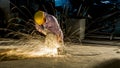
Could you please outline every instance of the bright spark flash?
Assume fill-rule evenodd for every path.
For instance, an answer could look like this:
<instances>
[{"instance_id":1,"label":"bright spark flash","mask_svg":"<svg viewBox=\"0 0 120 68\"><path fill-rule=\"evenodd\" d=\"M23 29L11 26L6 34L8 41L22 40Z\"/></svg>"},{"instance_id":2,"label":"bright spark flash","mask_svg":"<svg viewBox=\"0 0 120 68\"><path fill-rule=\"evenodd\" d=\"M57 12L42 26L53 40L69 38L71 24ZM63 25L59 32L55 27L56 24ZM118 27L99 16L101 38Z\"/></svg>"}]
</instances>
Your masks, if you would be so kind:
<instances>
[{"instance_id":1,"label":"bright spark flash","mask_svg":"<svg viewBox=\"0 0 120 68\"><path fill-rule=\"evenodd\" d=\"M34 51L29 53L31 57L32 56L42 56L46 55L47 56L51 56L52 55L53 56L58 55L58 51L57 48L43 48L39 51Z\"/></svg>"},{"instance_id":2,"label":"bright spark flash","mask_svg":"<svg viewBox=\"0 0 120 68\"><path fill-rule=\"evenodd\" d=\"M29 43L25 45L17 48L18 49L8 51L6 54L8 55L12 55L21 56L21 55L25 57L43 57L48 56L46 57L53 56L58 56L59 51L58 53L59 50L57 49L62 46L60 43L58 43L54 36L51 35L47 37L44 44L43 42L40 42L40 40L32 40L28 42Z\"/></svg>"}]
</instances>

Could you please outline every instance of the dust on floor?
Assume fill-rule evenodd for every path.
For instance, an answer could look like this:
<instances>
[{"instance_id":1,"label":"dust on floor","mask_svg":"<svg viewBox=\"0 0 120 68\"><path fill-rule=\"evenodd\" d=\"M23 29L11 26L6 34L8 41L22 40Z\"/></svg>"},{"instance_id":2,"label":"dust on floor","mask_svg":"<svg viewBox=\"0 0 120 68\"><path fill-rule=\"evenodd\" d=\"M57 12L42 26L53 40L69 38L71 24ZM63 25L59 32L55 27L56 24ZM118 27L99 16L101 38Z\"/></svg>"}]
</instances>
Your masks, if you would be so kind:
<instances>
[{"instance_id":1,"label":"dust on floor","mask_svg":"<svg viewBox=\"0 0 120 68\"><path fill-rule=\"evenodd\" d=\"M12 60L0 61L0 68L120 68L120 53L118 52L120 47L118 46L103 45L95 44L78 44L70 43L66 43L65 46L66 53L65 55L61 55L56 57L41 57L25 59L16 60ZM34 43L33 41L32 43Z\"/></svg>"}]
</instances>

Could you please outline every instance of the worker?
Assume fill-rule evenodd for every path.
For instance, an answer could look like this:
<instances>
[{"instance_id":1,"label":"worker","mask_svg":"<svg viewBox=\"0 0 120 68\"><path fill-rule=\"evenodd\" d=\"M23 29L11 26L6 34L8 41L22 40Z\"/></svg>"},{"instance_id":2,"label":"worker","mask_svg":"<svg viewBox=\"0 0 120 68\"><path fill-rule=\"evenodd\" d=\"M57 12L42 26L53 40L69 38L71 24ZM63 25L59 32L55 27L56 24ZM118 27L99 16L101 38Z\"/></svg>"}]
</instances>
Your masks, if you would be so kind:
<instances>
[{"instance_id":1,"label":"worker","mask_svg":"<svg viewBox=\"0 0 120 68\"><path fill-rule=\"evenodd\" d=\"M35 24L35 26L37 30L38 31L46 36L45 41L46 46L53 48L55 47L60 48L63 46L63 33L57 20L54 16L47 13L43 11L40 11L40 10L36 12L34 16Z\"/></svg>"}]
</instances>

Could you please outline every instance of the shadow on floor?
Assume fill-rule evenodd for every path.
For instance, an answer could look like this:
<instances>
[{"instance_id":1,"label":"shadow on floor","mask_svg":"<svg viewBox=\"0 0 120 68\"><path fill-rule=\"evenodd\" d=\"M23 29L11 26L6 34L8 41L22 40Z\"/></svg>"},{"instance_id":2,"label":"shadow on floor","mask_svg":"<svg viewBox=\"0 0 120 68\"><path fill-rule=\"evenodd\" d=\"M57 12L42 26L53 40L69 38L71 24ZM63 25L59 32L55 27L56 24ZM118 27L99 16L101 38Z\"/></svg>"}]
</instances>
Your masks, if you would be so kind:
<instances>
[{"instance_id":1,"label":"shadow on floor","mask_svg":"<svg viewBox=\"0 0 120 68\"><path fill-rule=\"evenodd\" d=\"M120 68L120 59L112 59L107 61L106 61L99 64L92 68Z\"/></svg>"}]
</instances>

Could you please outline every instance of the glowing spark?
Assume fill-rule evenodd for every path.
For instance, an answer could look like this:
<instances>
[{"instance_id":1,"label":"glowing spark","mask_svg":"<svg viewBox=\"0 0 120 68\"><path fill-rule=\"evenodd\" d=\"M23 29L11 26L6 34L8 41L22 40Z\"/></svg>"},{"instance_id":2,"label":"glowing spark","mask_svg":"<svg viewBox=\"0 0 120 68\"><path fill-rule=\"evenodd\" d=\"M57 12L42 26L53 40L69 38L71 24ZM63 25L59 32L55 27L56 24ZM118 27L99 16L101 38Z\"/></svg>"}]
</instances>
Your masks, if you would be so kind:
<instances>
[{"instance_id":1,"label":"glowing spark","mask_svg":"<svg viewBox=\"0 0 120 68\"><path fill-rule=\"evenodd\" d=\"M43 48L39 51L36 51L30 52L30 56L42 56L46 55L47 56L52 56L50 55L54 56L58 54L57 48Z\"/></svg>"},{"instance_id":2,"label":"glowing spark","mask_svg":"<svg viewBox=\"0 0 120 68\"><path fill-rule=\"evenodd\" d=\"M9 56L9 55L13 55L27 57L45 57L45 56L49 57L53 56L51 57L55 56L54 57L58 56L58 52L59 54L58 50L59 52L58 48L61 47L61 44L57 42L58 41L54 38L56 37L54 37L51 35L48 37L47 38L45 41L47 41L45 43L39 42L41 40L33 40L29 41L29 44L22 46L14 50L14 49L10 51L9 50L6 54Z\"/></svg>"}]
</instances>

